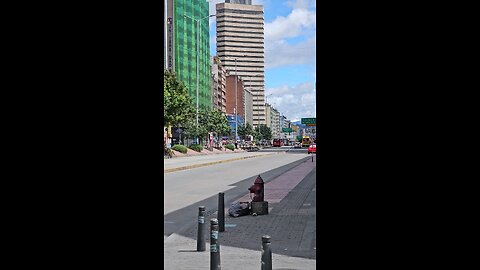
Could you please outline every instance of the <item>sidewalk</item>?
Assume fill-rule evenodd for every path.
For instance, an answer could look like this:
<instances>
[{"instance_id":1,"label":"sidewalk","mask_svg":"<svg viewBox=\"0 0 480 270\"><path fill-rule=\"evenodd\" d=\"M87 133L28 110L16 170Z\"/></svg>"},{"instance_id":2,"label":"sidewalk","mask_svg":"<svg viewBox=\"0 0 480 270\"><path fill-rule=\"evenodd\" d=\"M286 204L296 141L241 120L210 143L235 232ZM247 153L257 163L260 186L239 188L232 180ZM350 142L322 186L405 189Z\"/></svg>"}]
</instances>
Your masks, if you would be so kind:
<instances>
[{"instance_id":1,"label":"sidewalk","mask_svg":"<svg viewBox=\"0 0 480 270\"><path fill-rule=\"evenodd\" d=\"M200 167L216 164L228 162L243 159L250 158L254 158L264 156L268 156L277 154L285 152L273 152L275 153L267 152L239 152L237 153L231 152L227 154L201 155L180 157L169 159L164 159L164 173L166 173Z\"/></svg>"},{"instance_id":2,"label":"sidewalk","mask_svg":"<svg viewBox=\"0 0 480 270\"><path fill-rule=\"evenodd\" d=\"M219 236L221 263L222 269L260 269L261 261L261 236L267 234L271 236L272 261L273 269L316 269L316 190L316 163L307 158L303 163L265 184L265 200L269 202L269 214L258 216L244 216L236 218L230 217L227 210L230 205L225 205L225 232L221 232ZM209 247L209 227L206 236L207 243L205 252L196 252L197 225L196 224L185 230L169 236L164 242L164 269L209 269L210 256ZM215 212L204 219L207 221L218 216ZM234 201L241 201L250 194L246 194Z\"/></svg>"}]
</instances>

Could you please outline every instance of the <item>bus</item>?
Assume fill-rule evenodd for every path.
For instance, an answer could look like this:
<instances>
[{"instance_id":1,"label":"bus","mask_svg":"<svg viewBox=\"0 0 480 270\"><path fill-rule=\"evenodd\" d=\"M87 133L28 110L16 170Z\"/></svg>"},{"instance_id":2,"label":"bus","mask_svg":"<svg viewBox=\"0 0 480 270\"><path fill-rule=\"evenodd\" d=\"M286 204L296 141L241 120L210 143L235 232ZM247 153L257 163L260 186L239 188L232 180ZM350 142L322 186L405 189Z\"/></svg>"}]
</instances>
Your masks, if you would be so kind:
<instances>
[{"instance_id":1,"label":"bus","mask_svg":"<svg viewBox=\"0 0 480 270\"><path fill-rule=\"evenodd\" d=\"M276 147L278 146L279 147L283 146L283 143L281 139L274 139L273 142L273 146Z\"/></svg>"},{"instance_id":2,"label":"bus","mask_svg":"<svg viewBox=\"0 0 480 270\"><path fill-rule=\"evenodd\" d=\"M308 147L312 142L311 138L308 136L303 136L302 139L302 147Z\"/></svg>"}]
</instances>

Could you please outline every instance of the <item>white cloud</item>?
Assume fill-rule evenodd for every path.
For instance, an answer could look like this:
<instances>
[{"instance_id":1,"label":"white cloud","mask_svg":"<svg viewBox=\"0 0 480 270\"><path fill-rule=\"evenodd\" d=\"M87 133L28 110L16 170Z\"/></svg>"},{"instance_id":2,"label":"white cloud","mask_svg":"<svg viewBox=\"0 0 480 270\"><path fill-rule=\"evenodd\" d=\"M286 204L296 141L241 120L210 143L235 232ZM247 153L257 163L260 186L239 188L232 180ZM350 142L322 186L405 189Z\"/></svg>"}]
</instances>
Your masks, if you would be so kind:
<instances>
[{"instance_id":1,"label":"white cloud","mask_svg":"<svg viewBox=\"0 0 480 270\"><path fill-rule=\"evenodd\" d=\"M287 17L279 16L273 20L275 21L265 23L265 38L266 42L279 40L287 38L292 38L300 35L304 29L310 28L314 28L316 23L316 12L301 8L299 9L293 9L291 13Z\"/></svg>"},{"instance_id":2,"label":"white cloud","mask_svg":"<svg viewBox=\"0 0 480 270\"><path fill-rule=\"evenodd\" d=\"M271 22L265 22L265 60L266 68L272 68L291 65L308 64L315 66L316 62L316 11L312 7L316 1L296 0L285 3L293 9L286 17L282 16L278 16ZM297 44L290 44L287 40L294 38Z\"/></svg>"},{"instance_id":3,"label":"white cloud","mask_svg":"<svg viewBox=\"0 0 480 270\"><path fill-rule=\"evenodd\" d=\"M306 117L316 117L316 92L313 83L302 83L302 84L291 86L286 85L278 87L266 89L266 96L273 94L268 97L268 103L273 104L275 108L290 120L297 121L301 118Z\"/></svg>"},{"instance_id":4,"label":"white cloud","mask_svg":"<svg viewBox=\"0 0 480 270\"><path fill-rule=\"evenodd\" d=\"M277 41L272 43L266 43L265 60L266 68L273 68L283 66L293 65L308 64L315 66L316 62L316 37L314 36L304 41L293 45L291 45L282 40Z\"/></svg>"},{"instance_id":5,"label":"white cloud","mask_svg":"<svg viewBox=\"0 0 480 270\"><path fill-rule=\"evenodd\" d=\"M295 9L299 8L308 9L309 7L313 7L316 8L316 1L314 0L296 0L294 1L286 1L286 5Z\"/></svg>"}]
</instances>

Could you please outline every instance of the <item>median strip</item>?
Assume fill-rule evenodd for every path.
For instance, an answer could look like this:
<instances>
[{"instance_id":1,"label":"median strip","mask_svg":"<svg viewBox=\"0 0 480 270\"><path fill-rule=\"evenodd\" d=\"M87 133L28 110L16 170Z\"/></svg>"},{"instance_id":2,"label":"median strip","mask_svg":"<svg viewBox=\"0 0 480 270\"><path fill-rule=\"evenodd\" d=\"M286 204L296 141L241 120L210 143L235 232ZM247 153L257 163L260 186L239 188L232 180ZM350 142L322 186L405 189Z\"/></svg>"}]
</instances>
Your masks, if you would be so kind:
<instances>
[{"instance_id":1,"label":"median strip","mask_svg":"<svg viewBox=\"0 0 480 270\"><path fill-rule=\"evenodd\" d=\"M268 153L270 154L258 155L241 157L211 162L205 163L188 165L174 168L164 169L164 173L168 173L183 170L201 167L217 164L229 162L239 160L251 158L268 156L271 155L280 154L278 153Z\"/></svg>"}]
</instances>

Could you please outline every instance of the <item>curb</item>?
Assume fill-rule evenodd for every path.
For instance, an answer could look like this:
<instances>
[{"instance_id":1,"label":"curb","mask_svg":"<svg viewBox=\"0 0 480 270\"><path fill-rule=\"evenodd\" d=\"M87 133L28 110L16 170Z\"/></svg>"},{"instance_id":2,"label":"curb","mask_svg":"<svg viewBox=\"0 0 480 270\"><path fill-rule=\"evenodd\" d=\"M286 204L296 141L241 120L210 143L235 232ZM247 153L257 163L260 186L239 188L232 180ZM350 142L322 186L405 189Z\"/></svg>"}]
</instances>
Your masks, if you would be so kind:
<instances>
[{"instance_id":1,"label":"curb","mask_svg":"<svg viewBox=\"0 0 480 270\"><path fill-rule=\"evenodd\" d=\"M217 161L210 162L206 163L196 164L179 167L167 169L164 169L164 173L168 173L177 171L195 168L207 166L217 164L229 162L239 160L246 159L250 158L261 157L278 154L283 152L278 152L280 153L271 153L262 155L250 156L235 158Z\"/></svg>"}]
</instances>

